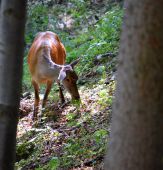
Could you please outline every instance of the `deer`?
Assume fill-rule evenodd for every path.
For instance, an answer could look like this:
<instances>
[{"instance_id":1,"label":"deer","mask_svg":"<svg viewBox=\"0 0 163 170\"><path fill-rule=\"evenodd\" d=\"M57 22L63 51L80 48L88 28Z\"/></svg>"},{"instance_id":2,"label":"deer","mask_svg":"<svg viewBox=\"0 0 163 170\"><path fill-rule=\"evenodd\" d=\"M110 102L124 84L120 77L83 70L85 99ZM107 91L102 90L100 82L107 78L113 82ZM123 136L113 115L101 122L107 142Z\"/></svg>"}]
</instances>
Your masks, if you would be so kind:
<instances>
[{"instance_id":1,"label":"deer","mask_svg":"<svg viewBox=\"0 0 163 170\"><path fill-rule=\"evenodd\" d=\"M34 40L29 50L27 60L31 76L32 84L34 88L34 94L35 98L34 100L33 119L35 120L37 117L38 112L39 108L40 99L39 94L39 89L41 84L45 84L46 85L46 89L44 95L42 103L42 108L44 108L49 94L51 90L54 81L58 84L59 88L59 97L61 101L62 105L65 101L64 96L62 91L61 84L62 83L65 89L70 93L72 100L80 100L80 96L78 91L77 84L78 77L75 71L74 70L75 65L78 64L78 63L80 59L78 59L69 64L65 65L66 55L66 51L64 46L60 40L57 34L54 33L49 31L45 31L47 32L39 32L34 39Z\"/></svg>"}]
</instances>

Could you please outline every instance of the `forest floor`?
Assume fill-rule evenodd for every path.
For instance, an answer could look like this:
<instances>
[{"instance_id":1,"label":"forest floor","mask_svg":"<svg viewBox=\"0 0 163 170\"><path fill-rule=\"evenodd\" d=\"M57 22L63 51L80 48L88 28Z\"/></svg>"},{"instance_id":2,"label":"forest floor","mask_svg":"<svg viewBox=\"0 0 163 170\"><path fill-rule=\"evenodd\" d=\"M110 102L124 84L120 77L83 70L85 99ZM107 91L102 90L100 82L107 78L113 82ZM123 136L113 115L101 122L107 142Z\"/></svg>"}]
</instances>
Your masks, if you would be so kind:
<instances>
[{"instance_id":1,"label":"forest floor","mask_svg":"<svg viewBox=\"0 0 163 170\"><path fill-rule=\"evenodd\" d=\"M103 170L104 157L108 141L109 129L109 120L111 116L111 109L112 101L115 85L115 73L103 76L98 76L92 71L83 79L84 85L79 85L79 91L81 98L81 103L71 103L68 93L65 94L68 102L65 106L59 105L59 101L49 100L44 111L42 110L41 120L37 121L32 121L32 114L34 99L33 94L30 94L21 100L20 109L20 119L18 124L17 139L17 169L27 170L30 169L44 170L45 169L49 170L62 169L92 169ZM54 95L58 95L57 90Z\"/></svg>"}]
</instances>

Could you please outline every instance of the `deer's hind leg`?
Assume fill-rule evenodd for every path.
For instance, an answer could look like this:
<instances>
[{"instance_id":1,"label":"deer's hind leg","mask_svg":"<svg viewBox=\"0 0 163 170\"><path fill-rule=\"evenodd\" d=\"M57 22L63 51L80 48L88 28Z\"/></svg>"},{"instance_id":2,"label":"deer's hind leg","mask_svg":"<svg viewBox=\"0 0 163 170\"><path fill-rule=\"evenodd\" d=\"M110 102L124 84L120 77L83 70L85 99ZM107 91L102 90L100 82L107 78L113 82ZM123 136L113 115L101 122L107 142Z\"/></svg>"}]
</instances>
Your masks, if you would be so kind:
<instances>
[{"instance_id":1,"label":"deer's hind leg","mask_svg":"<svg viewBox=\"0 0 163 170\"><path fill-rule=\"evenodd\" d=\"M39 95L39 86L37 82L33 80L32 79L32 84L34 88L35 94L34 108L33 115L33 119L36 119L37 117L38 112L39 108L39 104L40 100Z\"/></svg>"},{"instance_id":2,"label":"deer's hind leg","mask_svg":"<svg viewBox=\"0 0 163 170\"><path fill-rule=\"evenodd\" d=\"M47 81L45 94L44 95L42 106L42 108L44 108L49 94L53 83L53 81Z\"/></svg>"}]
</instances>

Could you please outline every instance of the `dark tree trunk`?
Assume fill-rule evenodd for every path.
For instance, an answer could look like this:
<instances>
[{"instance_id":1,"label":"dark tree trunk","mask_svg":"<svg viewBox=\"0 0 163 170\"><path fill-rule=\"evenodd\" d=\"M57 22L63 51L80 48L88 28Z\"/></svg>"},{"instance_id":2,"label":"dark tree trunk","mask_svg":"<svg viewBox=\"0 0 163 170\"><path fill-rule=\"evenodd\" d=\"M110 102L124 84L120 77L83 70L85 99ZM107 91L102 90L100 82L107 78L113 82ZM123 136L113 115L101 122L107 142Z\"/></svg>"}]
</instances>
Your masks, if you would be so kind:
<instances>
[{"instance_id":1,"label":"dark tree trunk","mask_svg":"<svg viewBox=\"0 0 163 170\"><path fill-rule=\"evenodd\" d=\"M117 82L116 97L113 109L113 117L112 121L110 143L108 148L109 152L106 159L105 165L105 169L112 170L163 170L163 13L162 15L163 7L163 0L159 0L155 1L151 0L126 0L125 5L126 8L119 56L119 64Z\"/></svg>"},{"instance_id":2,"label":"dark tree trunk","mask_svg":"<svg viewBox=\"0 0 163 170\"><path fill-rule=\"evenodd\" d=\"M19 99L21 87L22 69L23 54L24 40L25 16L25 12L26 0L0 0L0 170L13 170L14 168L15 155L16 133L18 117L18 113Z\"/></svg>"}]
</instances>

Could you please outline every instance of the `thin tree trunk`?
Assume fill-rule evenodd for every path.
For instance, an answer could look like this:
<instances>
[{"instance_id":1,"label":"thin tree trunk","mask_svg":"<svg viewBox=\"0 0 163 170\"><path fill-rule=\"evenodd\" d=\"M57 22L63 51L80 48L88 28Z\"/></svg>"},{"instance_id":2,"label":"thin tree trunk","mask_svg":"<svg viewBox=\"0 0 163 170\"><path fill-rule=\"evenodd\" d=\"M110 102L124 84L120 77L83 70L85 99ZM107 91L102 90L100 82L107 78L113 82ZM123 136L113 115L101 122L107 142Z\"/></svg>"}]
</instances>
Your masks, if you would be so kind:
<instances>
[{"instance_id":1,"label":"thin tree trunk","mask_svg":"<svg viewBox=\"0 0 163 170\"><path fill-rule=\"evenodd\" d=\"M119 56L119 63L115 101L113 108L113 117L112 121L110 143L108 149L109 151L105 163L105 170L163 170L163 12L163 0L159 0L155 1L151 0L126 0L125 5L126 8Z\"/></svg>"},{"instance_id":2,"label":"thin tree trunk","mask_svg":"<svg viewBox=\"0 0 163 170\"><path fill-rule=\"evenodd\" d=\"M16 134L17 125L18 117L18 113L19 99L21 87L22 69L23 54L24 40L25 16L25 12L26 0L0 0L0 170L10 170L14 169L15 154Z\"/></svg>"}]
</instances>

